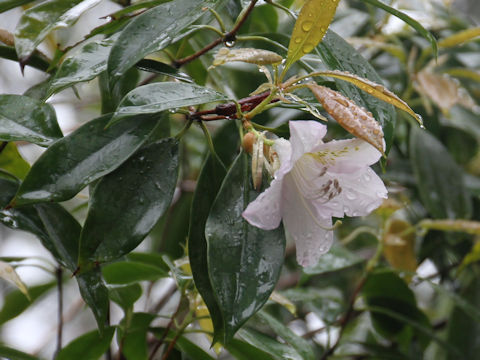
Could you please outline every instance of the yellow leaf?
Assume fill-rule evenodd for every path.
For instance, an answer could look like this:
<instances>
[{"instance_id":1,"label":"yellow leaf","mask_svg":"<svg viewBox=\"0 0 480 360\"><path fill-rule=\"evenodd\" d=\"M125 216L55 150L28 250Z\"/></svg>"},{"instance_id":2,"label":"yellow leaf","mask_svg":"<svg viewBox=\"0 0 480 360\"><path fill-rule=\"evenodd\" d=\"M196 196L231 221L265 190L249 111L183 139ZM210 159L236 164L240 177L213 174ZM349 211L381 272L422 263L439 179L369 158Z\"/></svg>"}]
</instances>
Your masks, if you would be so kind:
<instances>
[{"instance_id":1,"label":"yellow leaf","mask_svg":"<svg viewBox=\"0 0 480 360\"><path fill-rule=\"evenodd\" d=\"M404 101L395 94L383 86L372 81L347 72L335 70L333 71L324 71L311 74L309 76L325 76L337 78L351 83L369 94L394 106L406 112L416 119L419 124L424 125L421 117L412 110L405 101Z\"/></svg>"},{"instance_id":2,"label":"yellow leaf","mask_svg":"<svg viewBox=\"0 0 480 360\"><path fill-rule=\"evenodd\" d=\"M30 299L26 285L23 282L10 264L6 263L7 262L0 261L0 277L10 282L15 285L18 289Z\"/></svg>"},{"instance_id":3,"label":"yellow leaf","mask_svg":"<svg viewBox=\"0 0 480 360\"><path fill-rule=\"evenodd\" d=\"M297 314L297 310L295 304L293 303L288 299L276 291L273 291L269 299L279 304L286 308L292 315L296 316Z\"/></svg>"},{"instance_id":4,"label":"yellow leaf","mask_svg":"<svg viewBox=\"0 0 480 360\"><path fill-rule=\"evenodd\" d=\"M476 27L476 28L469 29L461 31L443 39L438 42L438 46L441 47L446 48L455 46L463 43L473 39L476 37L480 36L480 27Z\"/></svg>"},{"instance_id":5,"label":"yellow leaf","mask_svg":"<svg viewBox=\"0 0 480 360\"><path fill-rule=\"evenodd\" d=\"M476 242L473 247L471 251L464 257L458 269L458 273L459 273L464 270L467 266L475 262L476 262L480 261L480 242Z\"/></svg>"},{"instance_id":6,"label":"yellow leaf","mask_svg":"<svg viewBox=\"0 0 480 360\"><path fill-rule=\"evenodd\" d=\"M411 228L411 224L403 220L397 219L393 219L388 222L383 240L384 244L383 253L386 259L393 268L410 272L414 272L417 267L417 262L414 251L415 239L415 232L407 232L405 231Z\"/></svg>"},{"instance_id":7,"label":"yellow leaf","mask_svg":"<svg viewBox=\"0 0 480 360\"><path fill-rule=\"evenodd\" d=\"M271 51L260 49L251 48L247 48L229 49L223 46L216 54L212 66L213 67L222 65L228 62L236 62L234 61L250 63L258 65L279 64L282 60L281 56Z\"/></svg>"},{"instance_id":8,"label":"yellow leaf","mask_svg":"<svg viewBox=\"0 0 480 360\"><path fill-rule=\"evenodd\" d=\"M323 38L328 28L334 17L339 0L307 0L301 10L293 30L289 44L285 69L287 69L296 61L313 50Z\"/></svg>"},{"instance_id":9,"label":"yellow leaf","mask_svg":"<svg viewBox=\"0 0 480 360\"><path fill-rule=\"evenodd\" d=\"M377 150L384 154L384 136L383 131L379 123L374 119L372 114L341 94L329 88L314 84L307 85L321 104L327 113L331 115L338 123L350 133L374 146Z\"/></svg>"}]
</instances>

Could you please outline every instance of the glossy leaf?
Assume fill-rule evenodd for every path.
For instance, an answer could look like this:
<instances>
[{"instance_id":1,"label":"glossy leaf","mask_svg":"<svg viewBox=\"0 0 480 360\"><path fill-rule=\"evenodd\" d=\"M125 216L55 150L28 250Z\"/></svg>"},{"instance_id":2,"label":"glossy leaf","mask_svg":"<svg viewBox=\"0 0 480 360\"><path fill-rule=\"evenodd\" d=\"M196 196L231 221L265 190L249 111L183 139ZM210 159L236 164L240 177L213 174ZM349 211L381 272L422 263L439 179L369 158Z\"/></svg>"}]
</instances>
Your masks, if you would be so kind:
<instances>
[{"instance_id":1,"label":"glossy leaf","mask_svg":"<svg viewBox=\"0 0 480 360\"><path fill-rule=\"evenodd\" d=\"M285 68L288 68L303 56L309 53L315 48L325 35L328 27L333 20L339 0L306 0L301 10L294 27L290 40Z\"/></svg>"},{"instance_id":2,"label":"glossy leaf","mask_svg":"<svg viewBox=\"0 0 480 360\"><path fill-rule=\"evenodd\" d=\"M168 276L168 272L156 266L139 262L129 261L124 261L122 262L117 262L105 265L102 269L103 276L106 282L112 284L127 284L142 281L154 281L160 278L166 277Z\"/></svg>"},{"instance_id":3,"label":"glossy leaf","mask_svg":"<svg viewBox=\"0 0 480 360\"><path fill-rule=\"evenodd\" d=\"M18 141L22 140L42 145L49 145L54 141L62 137L63 135L58 125L55 112L52 106L24 96L18 95L0 95L0 140L5 141Z\"/></svg>"},{"instance_id":4,"label":"glossy leaf","mask_svg":"<svg viewBox=\"0 0 480 360\"><path fill-rule=\"evenodd\" d=\"M177 348L187 355L192 359L199 360L213 360L216 358L207 353L206 351L190 340L183 336L180 336L177 340L175 344Z\"/></svg>"},{"instance_id":5,"label":"glossy leaf","mask_svg":"<svg viewBox=\"0 0 480 360\"><path fill-rule=\"evenodd\" d=\"M330 70L337 70L346 71L382 85L382 79L364 57L338 35L332 31L328 31L323 40L318 46L318 56L323 60L323 64ZM374 118L382 125L386 144L386 148L385 152L387 155L392 143L396 118L396 114L393 106L382 101L362 91L353 85L340 80L335 80L337 88L345 95L359 105L365 108L372 113Z\"/></svg>"},{"instance_id":6,"label":"glossy leaf","mask_svg":"<svg viewBox=\"0 0 480 360\"><path fill-rule=\"evenodd\" d=\"M24 12L17 25L15 31L15 48L21 63L24 64L28 59L36 48L52 30L61 27L67 27L73 25L81 14L88 9L98 4L101 0L48 0L29 9Z\"/></svg>"},{"instance_id":7,"label":"glossy leaf","mask_svg":"<svg viewBox=\"0 0 480 360\"><path fill-rule=\"evenodd\" d=\"M244 340L255 347L258 348L272 356L273 359L278 360L290 359L291 360L303 360L305 359L292 348L284 344L280 343L273 339L259 332L253 330L249 330L241 329L239 332L239 336Z\"/></svg>"},{"instance_id":8,"label":"glossy leaf","mask_svg":"<svg viewBox=\"0 0 480 360\"><path fill-rule=\"evenodd\" d=\"M126 312L131 308L133 308L134 303L139 299L142 294L142 287L137 283L128 285L111 287L109 289L109 295L110 299L116 303Z\"/></svg>"},{"instance_id":9,"label":"glossy leaf","mask_svg":"<svg viewBox=\"0 0 480 360\"><path fill-rule=\"evenodd\" d=\"M204 13L204 9L208 7L212 7L221 2L210 0L177 0L158 5L138 16L131 22L127 25L113 47L108 60L108 75L112 86L127 70L133 66L146 55L162 49L169 45L173 41L191 24L199 18Z\"/></svg>"},{"instance_id":10,"label":"glossy leaf","mask_svg":"<svg viewBox=\"0 0 480 360\"><path fill-rule=\"evenodd\" d=\"M305 274L312 275L317 275L341 270L357 265L364 261L364 260L342 246L334 245L326 254L322 255L321 259L315 266L311 267L304 268L303 271Z\"/></svg>"},{"instance_id":11,"label":"glossy leaf","mask_svg":"<svg viewBox=\"0 0 480 360\"><path fill-rule=\"evenodd\" d=\"M45 284L29 287L30 300L21 292L18 290L13 291L4 296L3 305L0 311L0 325L14 318L20 314L36 301L39 298L56 285L56 282L51 282Z\"/></svg>"},{"instance_id":12,"label":"glossy leaf","mask_svg":"<svg viewBox=\"0 0 480 360\"><path fill-rule=\"evenodd\" d=\"M104 129L111 116L107 115L91 121L49 147L36 162L26 177L19 190L14 201L17 206L30 203L50 201L63 201L72 197L88 184L110 172L116 168L130 156L144 143L155 128L156 123L152 117L136 117L130 121L108 129Z\"/></svg>"},{"instance_id":13,"label":"glossy leaf","mask_svg":"<svg viewBox=\"0 0 480 360\"><path fill-rule=\"evenodd\" d=\"M418 22L406 14L378 0L362 0L365 2L382 9L391 14L397 17L409 25L413 28L426 39L429 41L433 50L435 56L436 58L438 50L437 47L437 43L435 37Z\"/></svg>"},{"instance_id":14,"label":"glossy leaf","mask_svg":"<svg viewBox=\"0 0 480 360\"><path fill-rule=\"evenodd\" d=\"M81 296L87 305L89 306L93 313L97 322L98 327L101 333L104 333L106 324L109 315L109 300L108 291L101 277L101 272L97 267L78 273L76 276ZM73 357L65 357L65 359L70 359ZM68 351L67 354L71 354Z\"/></svg>"},{"instance_id":15,"label":"glossy leaf","mask_svg":"<svg viewBox=\"0 0 480 360\"><path fill-rule=\"evenodd\" d=\"M150 114L159 113L166 110L218 101L227 100L226 96L211 89L192 84L173 82L160 82L139 87L131 91L122 99L113 117L108 126L110 126L125 117L137 114Z\"/></svg>"},{"instance_id":16,"label":"glossy leaf","mask_svg":"<svg viewBox=\"0 0 480 360\"><path fill-rule=\"evenodd\" d=\"M116 37L114 36L106 39L94 41L86 44L70 55L66 57L55 74L52 80L48 96L70 86L77 83L92 80L101 73L106 70L108 56L112 46Z\"/></svg>"},{"instance_id":17,"label":"glossy leaf","mask_svg":"<svg viewBox=\"0 0 480 360\"><path fill-rule=\"evenodd\" d=\"M241 153L232 165L223 183L212 207L206 224L205 231L208 247L208 268L212 287L223 316L224 342L228 342L239 328L245 322L260 309L267 300L276 285L283 262L283 255L285 244L285 240L282 227L269 231L262 230L248 224L241 216L243 210L259 195L251 187L248 169L248 160L245 154Z\"/></svg>"},{"instance_id":18,"label":"glossy leaf","mask_svg":"<svg viewBox=\"0 0 480 360\"><path fill-rule=\"evenodd\" d=\"M33 0L0 0L0 13L4 12L10 9L26 4L30 2L33 2Z\"/></svg>"},{"instance_id":19,"label":"glossy leaf","mask_svg":"<svg viewBox=\"0 0 480 360\"><path fill-rule=\"evenodd\" d=\"M103 262L114 260L131 251L146 237L161 216L169 207L175 188L178 175L178 142L173 139L167 139L144 147L114 172L106 176L96 185L90 200L89 211L80 240L80 264L88 261Z\"/></svg>"},{"instance_id":20,"label":"glossy leaf","mask_svg":"<svg viewBox=\"0 0 480 360\"><path fill-rule=\"evenodd\" d=\"M255 346L247 342L242 341L238 339L234 338L229 343L225 345L226 349L238 360L249 360L253 359L258 360L273 360L274 358L266 352Z\"/></svg>"},{"instance_id":21,"label":"glossy leaf","mask_svg":"<svg viewBox=\"0 0 480 360\"><path fill-rule=\"evenodd\" d=\"M12 360L39 360L39 358L33 356L15 349L6 346L0 345L0 357L4 357L5 359Z\"/></svg>"},{"instance_id":22,"label":"glossy leaf","mask_svg":"<svg viewBox=\"0 0 480 360\"><path fill-rule=\"evenodd\" d=\"M62 360L83 359L88 360L99 359L106 351L110 345L115 331L115 327L108 327L101 335L96 329L75 339L65 346L56 356L56 360Z\"/></svg>"},{"instance_id":23,"label":"glossy leaf","mask_svg":"<svg viewBox=\"0 0 480 360\"><path fill-rule=\"evenodd\" d=\"M193 83L192 78L187 74L182 72L171 66L161 62L150 59L141 59L135 66L140 70L159 74L164 75L186 82Z\"/></svg>"},{"instance_id":24,"label":"glossy leaf","mask_svg":"<svg viewBox=\"0 0 480 360\"><path fill-rule=\"evenodd\" d=\"M463 171L455 162L443 145L434 137L426 131L413 128L411 132L410 143L410 154L415 177L420 198L424 206L435 219L466 219L470 218L472 210L471 197L464 185L462 176Z\"/></svg>"},{"instance_id":25,"label":"glossy leaf","mask_svg":"<svg viewBox=\"0 0 480 360\"><path fill-rule=\"evenodd\" d=\"M251 48L245 48L231 49L224 47L219 49L215 56L214 60L212 64L213 67L222 65L226 63L233 62L242 62L254 64L259 65L280 64L282 60L281 56L271 51L267 50Z\"/></svg>"},{"instance_id":26,"label":"glossy leaf","mask_svg":"<svg viewBox=\"0 0 480 360\"><path fill-rule=\"evenodd\" d=\"M20 179L24 178L30 169L30 165L25 161L18 151L16 143L9 142L0 154L0 169L1 169L11 174Z\"/></svg>"}]
</instances>

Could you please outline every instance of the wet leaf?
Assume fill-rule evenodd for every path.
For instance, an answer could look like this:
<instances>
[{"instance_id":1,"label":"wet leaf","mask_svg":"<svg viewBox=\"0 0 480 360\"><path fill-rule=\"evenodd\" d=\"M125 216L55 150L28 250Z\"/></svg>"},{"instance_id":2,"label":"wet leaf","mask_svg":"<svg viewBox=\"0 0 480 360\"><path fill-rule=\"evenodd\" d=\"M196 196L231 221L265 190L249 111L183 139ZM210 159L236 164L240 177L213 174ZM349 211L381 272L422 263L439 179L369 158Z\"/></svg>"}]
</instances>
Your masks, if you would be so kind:
<instances>
[{"instance_id":1,"label":"wet leaf","mask_svg":"<svg viewBox=\"0 0 480 360\"><path fill-rule=\"evenodd\" d=\"M61 201L69 199L75 195L88 184L114 170L140 147L144 143L155 128L156 123L154 118L144 116L136 117L117 126L104 129L111 116L107 115L90 121L69 135L59 140L49 147L35 163L22 184L14 200L16 205L22 205L30 203L50 201Z\"/></svg>"},{"instance_id":2,"label":"wet leaf","mask_svg":"<svg viewBox=\"0 0 480 360\"><path fill-rule=\"evenodd\" d=\"M422 118L411 109L405 101L404 101L395 94L383 86L368 79L343 71L334 70L332 71L317 72L310 75L315 76L327 76L340 79L352 83L357 87L371 95L388 103L408 113L421 125L423 124Z\"/></svg>"},{"instance_id":3,"label":"wet leaf","mask_svg":"<svg viewBox=\"0 0 480 360\"><path fill-rule=\"evenodd\" d=\"M272 338L254 330L249 330L241 329L239 332L239 336L245 341L256 348L259 349L268 354L275 360L282 360L286 359L293 360L304 360L304 358L292 348L282 343L278 342Z\"/></svg>"},{"instance_id":4,"label":"wet leaf","mask_svg":"<svg viewBox=\"0 0 480 360\"><path fill-rule=\"evenodd\" d=\"M193 83L192 78L188 74L181 72L175 68L171 66L161 62L150 59L143 59L138 62L135 66L140 70L159 74L168 76L189 83Z\"/></svg>"},{"instance_id":5,"label":"wet leaf","mask_svg":"<svg viewBox=\"0 0 480 360\"><path fill-rule=\"evenodd\" d=\"M105 328L109 312L109 302L108 291L101 277L101 273L98 267L96 267L77 274L76 277L80 292L81 295L86 304L90 307L95 317L100 333L108 333L108 329ZM64 359L68 360L79 357L77 356L70 357L65 355ZM68 346L64 348L66 354L71 355L70 350L65 350ZM95 330L97 336L96 341L98 341L98 331ZM58 355L57 359L61 357Z\"/></svg>"},{"instance_id":6,"label":"wet leaf","mask_svg":"<svg viewBox=\"0 0 480 360\"><path fill-rule=\"evenodd\" d=\"M129 261L117 262L106 265L102 267L102 273L106 282L110 284L127 284L142 281L154 281L160 278L168 277L168 272L156 266L139 262Z\"/></svg>"},{"instance_id":7,"label":"wet leaf","mask_svg":"<svg viewBox=\"0 0 480 360\"><path fill-rule=\"evenodd\" d=\"M118 258L133 250L149 233L158 220L169 207L177 181L178 173L178 142L173 139L167 139L144 147L114 172L106 176L96 185L90 200L89 210L80 239L80 263L92 262L107 262Z\"/></svg>"},{"instance_id":8,"label":"wet leaf","mask_svg":"<svg viewBox=\"0 0 480 360\"><path fill-rule=\"evenodd\" d=\"M325 35L328 27L333 20L339 0L306 0L301 10L294 27L290 40L285 67L287 69L295 62L305 55L309 53L315 48Z\"/></svg>"},{"instance_id":9,"label":"wet leaf","mask_svg":"<svg viewBox=\"0 0 480 360\"><path fill-rule=\"evenodd\" d=\"M123 118L137 114L152 114L159 113L166 110L218 101L227 100L226 96L211 89L192 84L173 82L160 82L139 87L129 92L121 101L112 119L107 126L111 126Z\"/></svg>"},{"instance_id":10,"label":"wet leaf","mask_svg":"<svg viewBox=\"0 0 480 360\"><path fill-rule=\"evenodd\" d=\"M29 298L29 295L27 287L18 275L15 270L9 263L2 261L0 261L0 278L2 278L8 281L13 284L24 294Z\"/></svg>"},{"instance_id":11,"label":"wet leaf","mask_svg":"<svg viewBox=\"0 0 480 360\"><path fill-rule=\"evenodd\" d=\"M99 359L106 351L110 345L115 331L115 327L107 327L101 335L96 329L73 340L62 349L56 356L56 360L62 360L83 359L88 360Z\"/></svg>"},{"instance_id":12,"label":"wet leaf","mask_svg":"<svg viewBox=\"0 0 480 360\"><path fill-rule=\"evenodd\" d=\"M48 0L33 7L25 11L21 17L15 29L15 47L21 64L25 64L33 52L51 31L57 28L70 26L74 24L83 12L98 4L102 0Z\"/></svg>"},{"instance_id":13,"label":"wet leaf","mask_svg":"<svg viewBox=\"0 0 480 360\"><path fill-rule=\"evenodd\" d=\"M161 4L153 8L134 18L134 20L127 25L113 47L108 60L108 75L112 86L127 70L133 66L146 55L163 49L176 39L180 37L187 27L199 18L207 7L215 8L215 6L222 2L210 0L178 0Z\"/></svg>"},{"instance_id":14,"label":"wet leaf","mask_svg":"<svg viewBox=\"0 0 480 360\"><path fill-rule=\"evenodd\" d=\"M224 47L219 49L215 56L214 60L212 64L213 67L222 65L229 62L242 62L260 65L279 64L282 60L281 56L271 51L267 50L251 48L243 48L231 49Z\"/></svg>"},{"instance_id":15,"label":"wet leaf","mask_svg":"<svg viewBox=\"0 0 480 360\"><path fill-rule=\"evenodd\" d=\"M28 97L19 95L0 95L0 140L5 141L17 141L22 140L41 145L48 145L63 136L57 122L55 111L52 106Z\"/></svg>"},{"instance_id":16,"label":"wet leaf","mask_svg":"<svg viewBox=\"0 0 480 360\"><path fill-rule=\"evenodd\" d=\"M10 141L0 154L0 169L1 169L13 175L19 179L23 179L30 170L30 166L23 158L18 151L16 144Z\"/></svg>"},{"instance_id":17,"label":"wet leaf","mask_svg":"<svg viewBox=\"0 0 480 360\"><path fill-rule=\"evenodd\" d=\"M328 253L324 254L316 265L311 267L303 268L303 273L310 275L317 275L342 270L359 264L364 261L364 260L350 251L343 247L336 245L330 249Z\"/></svg>"},{"instance_id":18,"label":"wet leaf","mask_svg":"<svg viewBox=\"0 0 480 360\"><path fill-rule=\"evenodd\" d=\"M282 226L269 232L250 225L240 216L249 203L255 199L259 194L252 189L249 177L247 156L242 152L237 158L231 167L213 204L206 224L205 231L208 247L208 267L211 284L223 316L224 342L228 342L243 323L258 311L268 299L276 284L283 262L283 256L285 241Z\"/></svg>"},{"instance_id":19,"label":"wet leaf","mask_svg":"<svg viewBox=\"0 0 480 360\"><path fill-rule=\"evenodd\" d=\"M378 151L384 154L385 143L384 138L383 131L379 123L375 120L370 112L360 107L351 100L339 93L326 87L315 84L307 85L327 112L344 128L350 133L374 146Z\"/></svg>"}]
</instances>

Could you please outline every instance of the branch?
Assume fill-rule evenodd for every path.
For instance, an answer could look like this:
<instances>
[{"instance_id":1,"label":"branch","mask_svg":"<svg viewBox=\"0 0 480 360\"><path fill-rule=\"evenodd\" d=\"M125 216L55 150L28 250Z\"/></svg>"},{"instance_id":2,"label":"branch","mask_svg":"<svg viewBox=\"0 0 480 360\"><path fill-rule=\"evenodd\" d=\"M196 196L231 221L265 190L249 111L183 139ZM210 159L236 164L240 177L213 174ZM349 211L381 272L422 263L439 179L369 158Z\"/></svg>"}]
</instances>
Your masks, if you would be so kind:
<instances>
[{"instance_id":1,"label":"branch","mask_svg":"<svg viewBox=\"0 0 480 360\"><path fill-rule=\"evenodd\" d=\"M58 293L58 313L57 342L57 346L54 357L55 359L58 354L62 348L63 323L63 280L62 282L63 272L61 266L58 266L56 273Z\"/></svg>"},{"instance_id":2,"label":"branch","mask_svg":"<svg viewBox=\"0 0 480 360\"><path fill-rule=\"evenodd\" d=\"M237 33L241 27L245 22L255 6L258 0L251 0L249 6L244 13L232 30L228 32L222 37L216 39L197 52L182 59L175 60L172 65L177 68L179 68L184 65L192 61L201 56L223 42L224 43L235 42Z\"/></svg>"}]
</instances>

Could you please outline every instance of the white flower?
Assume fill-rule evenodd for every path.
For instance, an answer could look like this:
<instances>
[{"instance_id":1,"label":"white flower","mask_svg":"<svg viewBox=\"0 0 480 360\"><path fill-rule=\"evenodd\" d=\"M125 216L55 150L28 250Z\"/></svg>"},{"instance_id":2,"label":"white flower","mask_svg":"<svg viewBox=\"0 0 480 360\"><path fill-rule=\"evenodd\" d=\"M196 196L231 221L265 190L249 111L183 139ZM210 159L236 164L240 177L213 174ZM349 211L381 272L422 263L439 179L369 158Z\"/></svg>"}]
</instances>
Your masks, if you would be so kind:
<instances>
[{"instance_id":1,"label":"white flower","mask_svg":"<svg viewBox=\"0 0 480 360\"><path fill-rule=\"evenodd\" d=\"M273 149L279 157L280 165L269 187L252 202L248 206L242 215L252 225L267 230L277 228L282 220L286 231L292 236L296 244L298 263L304 266L311 266L316 264L320 256L328 251L333 241L332 217L355 216L365 216L378 207L387 196L387 191L382 181L369 166L378 161L381 155L379 151L365 141L358 139L341 140L324 143L322 139L326 133L326 126L314 121L291 121L289 124L291 137L289 141L281 138L276 140Z\"/></svg>"}]
</instances>

